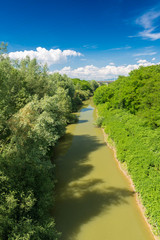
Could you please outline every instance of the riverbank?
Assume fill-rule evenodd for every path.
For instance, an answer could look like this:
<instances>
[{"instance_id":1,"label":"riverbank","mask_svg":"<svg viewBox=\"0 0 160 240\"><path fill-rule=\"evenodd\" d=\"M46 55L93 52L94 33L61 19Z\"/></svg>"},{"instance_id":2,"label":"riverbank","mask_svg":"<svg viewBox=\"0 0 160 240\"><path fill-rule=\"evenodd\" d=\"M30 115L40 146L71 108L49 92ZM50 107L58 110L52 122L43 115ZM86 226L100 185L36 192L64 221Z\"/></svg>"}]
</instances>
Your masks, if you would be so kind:
<instances>
[{"instance_id":1,"label":"riverbank","mask_svg":"<svg viewBox=\"0 0 160 240\"><path fill-rule=\"evenodd\" d=\"M158 190L159 192L158 169L158 152L158 132L150 129L144 125L143 121L136 116L128 113L126 111L113 109L114 110L107 110L104 105L98 105L98 112L101 120L101 126L105 129L105 133L109 134L109 143L111 138L115 143L111 142L112 147L116 148L116 157L119 161L123 170L126 174L132 178L132 184L138 195L138 201L143 213L145 212L145 217L147 222L149 222L151 228L155 239L160 239L159 234L159 197Z\"/></svg>"},{"instance_id":2,"label":"riverbank","mask_svg":"<svg viewBox=\"0 0 160 240\"><path fill-rule=\"evenodd\" d=\"M104 140L105 141L107 146L112 150L114 154L114 158L120 170L125 176L128 180L130 184L131 189L135 192L135 196L136 202L146 223L148 226L148 227L152 233L153 236L155 240L159 240L160 238L154 234L154 230L152 226L149 222L147 218L145 213L146 211L145 207L143 206L141 198L136 191L135 186L131 177L128 171L127 166L127 165L123 163L123 164L119 161L117 157L117 153L114 142L111 138L109 141L109 135L105 133L105 132L104 128L101 128L102 132L103 132Z\"/></svg>"}]
</instances>

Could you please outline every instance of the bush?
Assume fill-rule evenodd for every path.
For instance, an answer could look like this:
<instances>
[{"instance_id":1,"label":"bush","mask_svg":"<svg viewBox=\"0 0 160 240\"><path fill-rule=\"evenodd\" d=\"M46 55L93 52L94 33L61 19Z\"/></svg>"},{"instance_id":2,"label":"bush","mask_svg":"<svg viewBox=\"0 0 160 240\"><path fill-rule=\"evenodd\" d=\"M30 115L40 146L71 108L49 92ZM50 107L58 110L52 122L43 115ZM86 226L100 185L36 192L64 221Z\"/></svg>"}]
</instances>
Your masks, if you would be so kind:
<instances>
[{"instance_id":1,"label":"bush","mask_svg":"<svg viewBox=\"0 0 160 240\"><path fill-rule=\"evenodd\" d=\"M96 120L95 125L98 127L102 127L103 121L104 121L104 117L98 117Z\"/></svg>"}]
</instances>

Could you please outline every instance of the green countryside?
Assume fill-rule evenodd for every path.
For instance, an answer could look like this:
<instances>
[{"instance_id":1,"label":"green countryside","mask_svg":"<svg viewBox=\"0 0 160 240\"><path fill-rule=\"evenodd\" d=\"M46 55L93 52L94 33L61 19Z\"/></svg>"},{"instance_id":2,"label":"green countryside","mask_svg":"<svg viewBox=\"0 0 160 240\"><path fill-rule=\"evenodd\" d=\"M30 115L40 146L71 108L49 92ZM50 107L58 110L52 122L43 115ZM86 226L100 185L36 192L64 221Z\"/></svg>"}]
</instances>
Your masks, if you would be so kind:
<instances>
[{"instance_id":1,"label":"green countryside","mask_svg":"<svg viewBox=\"0 0 160 240\"><path fill-rule=\"evenodd\" d=\"M13 60L6 54L7 45L3 42L0 46L0 177L0 239L5 240L127 240L150 240L157 239L160 235L160 162L160 65L142 66L130 72L128 76L119 76L113 83L99 85L96 80L82 80L57 73L49 73L47 65L40 65L36 59L32 59L28 56L21 60ZM128 178L124 175L118 166L112 152L110 145L115 151L120 165L125 168ZM143 206L141 211L136 201L135 193ZM108 136L106 145L101 127ZM134 189L130 187L129 178L133 181Z\"/></svg>"}]
</instances>

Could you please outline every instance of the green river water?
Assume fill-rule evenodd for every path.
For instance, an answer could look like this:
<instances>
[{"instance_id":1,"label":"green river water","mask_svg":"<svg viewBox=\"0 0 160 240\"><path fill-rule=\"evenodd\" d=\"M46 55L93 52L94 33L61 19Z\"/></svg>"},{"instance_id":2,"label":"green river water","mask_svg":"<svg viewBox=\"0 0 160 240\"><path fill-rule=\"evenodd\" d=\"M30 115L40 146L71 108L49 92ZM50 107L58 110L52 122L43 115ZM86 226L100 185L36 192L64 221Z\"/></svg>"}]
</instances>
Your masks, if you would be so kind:
<instances>
[{"instance_id":1,"label":"green river water","mask_svg":"<svg viewBox=\"0 0 160 240\"><path fill-rule=\"evenodd\" d=\"M136 202L135 195L128 180L120 170L114 158L113 151L108 147L104 141L102 130L95 127L93 123L94 123L96 117L94 108L92 102L88 102L80 112L79 118L79 122L68 126L66 135L63 138L56 149L56 177L58 181L56 185L56 200L54 214L58 231L62 232L61 240L153 240L154 238L140 211Z\"/></svg>"}]
</instances>

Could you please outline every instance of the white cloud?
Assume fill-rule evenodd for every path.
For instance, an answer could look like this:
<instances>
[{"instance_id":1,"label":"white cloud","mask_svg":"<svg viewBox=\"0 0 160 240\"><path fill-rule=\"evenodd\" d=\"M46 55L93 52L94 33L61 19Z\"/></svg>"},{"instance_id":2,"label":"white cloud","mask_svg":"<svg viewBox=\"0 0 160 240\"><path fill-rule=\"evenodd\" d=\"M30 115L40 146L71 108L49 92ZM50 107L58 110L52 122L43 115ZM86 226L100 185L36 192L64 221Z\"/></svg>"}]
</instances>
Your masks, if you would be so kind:
<instances>
[{"instance_id":1,"label":"white cloud","mask_svg":"<svg viewBox=\"0 0 160 240\"><path fill-rule=\"evenodd\" d=\"M73 69L69 66L70 67L64 67L63 69L54 71L54 72L58 72L63 75L63 74L67 74L69 77L73 78L77 77L81 79L92 80L90 79L101 80L108 79L112 79L118 76L118 75L122 75L127 76L131 70L137 69L141 66L148 66L155 65L155 63L148 62L147 60L140 59L136 64L130 65L124 65L118 66L112 65L108 65L104 67L97 67L93 65L88 65L84 67L80 67L75 69Z\"/></svg>"},{"instance_id":2,"label":"white cloud","mask_svg":"<svg viewBox=\"0 0 160 240\"><path fill-rule=\"evenodd\" d=\"M121 50L126 50L131 49L131 46L124 46L126 47L122 47L107 49L110 50L118 51Z\"/></svg>"},{"instance_id":3,"label":"white cloud","mask_svg":"<svg viewBox=\"0 0 160 240\"><path fill-rule=\"evenodd\" d=\"M39 62L43 64L47 63L49 67L50 66L53 64L62 63L68 60L66 59L71 56L75 57L78 56L82 56L82 54L73 50L63 50L63 51L59 49L52 49L48 50L44 48L40 47L38 47L37 46L36 51L30 50L31 51L24 50L26 51L21 51L11 52L9 53L9 57L12 59L23 59L27 56L29 56L31 59L36 58L38 61Z\"/></svg>"},{"instance_id":4,"label":"white cloud","mask_svg":"<svg viewBox=\"0 0 160 240\"><path fill-rule=\"evenodd\" d=\"M146 60L141 59L136 62L140 65L138 66L146 66L144 67L154 65L153 63L149 62Z\"/></svg>"},{"instance_id":5,"label":"white cloud","mask_svg":"<svg viewBox=\"0 0 160 240\"><path fill-rule=\"evenodd\" d=\"M144 28L144 30L140 32L139 32L137 36L141 37L145 39L149 39L154 41L155 40L160 39L160 33L156 31L159 25L156 26L155 24L158 19L159 21L160 15L160 11L150 10L150 11L146 13L140 17L136 19L136 24L137 24Z\"/></svg>"},{"instance_id":6,"label":"white cloud","mask_svg":"<svg viewBox=\"0 0 160 240\"><path fill-rule=\"evenodd\" d=\"M145 52L141 53L134 54L132 55L137 57L138 56L151 56L157 54L157 52Z\"/></svg>"},{"instance_id":7,"label":"white cloud","mask_svg":"<svg viewBox=\"0 0 160 240\"><path fill-rule=\"evenodd\" d=\"M87 44L82 46L84 47L82 48L91 49L97 49L99 47L96 45Z\"/></svg>"},{"instance_id":8,"label":"white cloud","mask_svg":"<svg viewBox=\"0 0 160 240\"><path fill-rule=\"evenodd\" d=\"M152 58L152 61L155 61L156 59L157 58Z\"/></svg>"},{"instance_id":9,"label":"white cloud","mask_svg":"<svg viewBox=\"0 0 160 240\"><path fill-rule=\"evenodd\" d=\"M136 23L140 25L146 29L151 29L154 23L154 20L158 18L159 16L160 18L160 11L157 11L157 12L153 10L150 11L146 13L140 17L136 19Z\"/></svg>"},{"instance_id":10,"label":"white cloud","mask_svg":"<svg viewBox=\"0 0 160 240\"><path fill-rule=\"evenodd\" d=\"M145 39L149 39L148 38L152 40L152 41L160 39L160 33L153 33L153 32L155 28L151 28L153 29L148 29L141 32L140 31L138 35L143 38Z\"/></svg>"}]
</instances>

